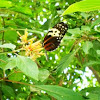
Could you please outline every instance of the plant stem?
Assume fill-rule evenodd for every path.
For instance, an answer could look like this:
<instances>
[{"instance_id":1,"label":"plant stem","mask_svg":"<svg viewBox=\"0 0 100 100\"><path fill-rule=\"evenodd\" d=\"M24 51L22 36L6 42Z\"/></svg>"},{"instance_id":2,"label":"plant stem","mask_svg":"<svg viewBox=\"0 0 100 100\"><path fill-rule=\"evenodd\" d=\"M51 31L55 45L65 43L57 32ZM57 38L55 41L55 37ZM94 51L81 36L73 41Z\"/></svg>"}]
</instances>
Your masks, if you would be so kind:
<instances>
[{"instance_id":1,"label":"plant stem","mask_svg":"<svg viewBox=\"0 0 100 100\"><path fill-rule=\"evenodd\" d=\"M100 77L98 73L93 67L89 67L90 70L92 71L96 78L99 84L100 84Z\"/></svg>"},{"instance_id":2,"label":"plant stem","mask_svg":"<svg viewBox=\"0 0 100 100\"><path fill-rule=\"evenodd\" d=\"M14 83L21 84L29 86L36 87L34 85L26 83L16 81L10 80L8 80L4 79L4 81L10 82Z\"/></svg>"}]
</instances>

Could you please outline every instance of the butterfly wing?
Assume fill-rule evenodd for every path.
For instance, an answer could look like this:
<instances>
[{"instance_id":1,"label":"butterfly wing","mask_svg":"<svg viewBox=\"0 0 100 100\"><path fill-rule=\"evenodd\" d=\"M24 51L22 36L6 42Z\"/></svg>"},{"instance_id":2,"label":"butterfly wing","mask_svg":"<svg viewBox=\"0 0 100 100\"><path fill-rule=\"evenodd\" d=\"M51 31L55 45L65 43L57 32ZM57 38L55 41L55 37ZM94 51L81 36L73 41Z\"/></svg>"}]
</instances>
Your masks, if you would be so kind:
<instances>
[{"instance_id":1,"label":"butterfly wing","mask_svg":"<svg viewBox=\"0 0 100 100\"><path fill-rule=\"evenodd\" d=\"M57 24L48 32L48 33L45 37L43 41L43 45L45 49L45 50L50 51L52 51L56 49L59 45L66 32L68 28L67 24L65 24L62 22Z\"/></svg>"}]
</instances>

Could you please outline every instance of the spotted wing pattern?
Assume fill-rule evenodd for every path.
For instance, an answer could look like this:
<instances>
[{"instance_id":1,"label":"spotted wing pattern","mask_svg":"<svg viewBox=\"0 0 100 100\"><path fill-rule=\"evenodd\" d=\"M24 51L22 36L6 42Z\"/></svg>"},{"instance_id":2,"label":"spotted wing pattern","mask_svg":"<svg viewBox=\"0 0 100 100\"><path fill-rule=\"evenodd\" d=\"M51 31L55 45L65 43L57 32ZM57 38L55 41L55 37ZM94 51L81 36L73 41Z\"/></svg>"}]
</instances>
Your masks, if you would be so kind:
<instances>
[{"instance_id":1,"label":"spotted wing pattern","mask_svg":"<svg viewBox=\"0 0 100 100\"><path fill-rule=\"evenodd\" d=\"M45 49L45 50L50 51L52 51L56 49L59 45L61 41L68 29L68 28L67 24L66 24L62 22L61 22L57 24L51 29L50 28L50 32L49 30L48 33L45 37L43 41L43 45Z\"/></svg>"}]
</instances>

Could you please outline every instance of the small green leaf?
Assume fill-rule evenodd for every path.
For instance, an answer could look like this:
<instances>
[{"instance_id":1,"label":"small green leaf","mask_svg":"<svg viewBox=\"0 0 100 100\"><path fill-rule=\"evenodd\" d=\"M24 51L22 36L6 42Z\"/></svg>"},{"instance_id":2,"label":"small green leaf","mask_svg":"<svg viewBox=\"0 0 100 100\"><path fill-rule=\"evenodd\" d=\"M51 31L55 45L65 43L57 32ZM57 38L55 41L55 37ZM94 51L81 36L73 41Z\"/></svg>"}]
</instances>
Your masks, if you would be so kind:
<instances>
[{"instance_id":1,"label":"small green leaf","mask_svg":"<svg viewBox=\"0 0 100 100\"><path fill-rule=\"evenodd\" d=\"M82 100L82 98L80 94L76 93L69 89L62 87L58 86L54 85L56 86L52 85L36 85L36 87L47 92L48 94L52 96L58 100Z\"/></svg>"},{"instance_id":2,"label":"small green leaf","mask_svg":"<svg viewBox=\"0 0 100 100\"><path fill-rule=\"evenodd\" d=\"M59 74L61 74L64 69L69 66L69 65L73 59L75 54L76 54L76 53L78 49L77 50L70 53L63 57L58 65L57 72Z\"/></svg>"},{"instance_id":3,"label":"small green leaf","mask_svg":"<svg viewBox=\"0 0 100 100\"><path fill-rule=\"evenodd\" d=\"M89 51L89 55L91 55L93 57L98 58L98 56L96 50L94 48L90 48Z\"/></svg>"},{"instance_id":4,"label":"small green leaf","mask_svg":"<svg viewBox=\"0 0 100 100\"><path fill-rule=\"evenodd\" d=\"M17 81L21 81L19 80L23 79L23 73L14 73L9 76L8 74L9 77L7 78L10 80Z\"/></svg>"},{"instance_id":5,"label":"small green leaf","mask_svg":"<svg viewBox=\"0 0 100 100\"><path fill-rule=\"evenodd\" d=\"M90 88L86 88L81 91L81 95L82 95L87 98L89 98L89 100L100 100L100 88L98 87L88 87ZM88 95L85 94L88 93Z\"/></svg>"},{"instance_id":6,"label":"small green leaf","mask_svg":"<svg viewBox=\"0 0 100 100\"><path fill-rule=\"evenodd\" d=\"M30 86L30 91L33 92L37 92L39 95L41 93L39 89L35 87Z\"/></svg>"},{"instance_id":7,"label":"small green leaf","mask_svg":"<svg viewBox=\"0 0 100 100\"><path fill-rule=\"evenodd\" d=\"M99 64L100 66L100 60L96 61L91 61L87 62L83 65L84 67L88 66L97 65Z\"/></svg>"},{"instance_id":8,"label":"small green leaf","mask_svg":"<svg viewBox=\"0 0 100 100\"><path fill-rule=\"evenodd\" d=\"M18 56L17 59L17 66L23 73L32 78L36 80L38 80L38 72L39 74L38 68L35 62L28 58L23 56Z\"/></svg>"},{"instance_id":9,"label":"small green leaf","mask_svg":"<svg viewBox=\"0 0 100 100\"><path fill-rule=\"evenodd\" d=\"M0 45L1 48L8 48L13 50L17 47L13 44L11 43L5 43L7 44Z\"/></svg>"},{"instance_id":10,"label":"small green leaf","mask_svg":"<svg viewBox=\"0 0 100 100\"><path fill-rule=\"evenodd\" d=\"M90 31L91 30L89 26L81 26L82 33L83 32Z\"/></svg>"},{"instance_id":11,"label":"small green leaf","mask_svg":"<svg viewBox=\"0 0 100 100\"><path fill-rule=\"evenodd\" d=\"M79 28L76 28L72 29L68 29L67 33L68 32L70 33L74 36L76 36L81 34L81 30Z\"/></svg>"},{"instance_id":12,"label":"small green leaf","mask_svg":"<svg viewBox=\"0 0 100 100\"><path fill-rule=\"evenodd\" d=\"M100 18L99 18L93 22L91 26L92 27L96 25L100 24Z\"/></svg>"},{"instance_id":13,"label":"small green leaf","mask_svg":"<svg viewBox=\"0 0 100 100\"><path fill-rule=\"evenodd\" d=\"M8 62L5 67L4 69L6 70L12 68L16 67L17 65L17 58L10 58L6 61Z\"/></svg>"},{"instance_id":14,"label":"small green leaf","mask_svg":"<svg viewBox=\"0 0 100 100\"><path fill-rule=\"evenodd\" d=\"M51 25L52 19L48 19L42 26L41 28L45 30L48 30L49 29Z\"/></svg>"},{"instance_id":15,"label":"small green leaf","mask_svg":"<svg viewBox=\"0 0 100 100\"><path fill-rule=\"evenodd\" d=\"M93 46L92 42L88 41L86 41L83 45L83 50L87 55L89 53L89 49L93 47Z\"/></svg>"},{"instance_id":16,"label":"small green leaf","mask_svg":"<svg viewBox=\"0 0 100 100\"><path fill-rule=\"evenodd\" d=\"M0 14L0 17L8 17L8 14Z\"/></svg>"},{"instance_id":17,"label":"small green leaf","mask_svg":"<svg viewBox=\"0 0 100 100\"><path fill-rule=\"evenodd\" d=\"M4 0L0 0L0 6L1 8L4 7L8 8L13 6L12 3L12 2Z\"/></svg>"},{"instance_id":18,"label":"small green leaf","mask_svg":"<svg viewBox=\"0 0 100 100\"><path fill-rule=\"evenodd\" d=\"M15 97L15 95L14 91L11 87L6 85L2 85L2 91L6 96L11 97Z\"/></svg>"},{"instance_id":19,"label":"small green leaf","mask_svg":"<svg viewBox=\"0 0 100 100\"><path fill-rule=\"evenodd\" d=\"M100 54L100 50L98 50L96 51L99 56Z\"/></svg>"},{"instance_id":20,"label":"small green leaf","mask_svg":"<svg viewBox=\"0 0 100 100\"><path fill-rule=\"evenodd\" d=\"M100 42L98 41L94 41L93 44L93 48L96 50L100 50Z\"/></svg>"},{"instance_id":21,"label":"small green leaf","mask_svg":"<svg viewBox=\"0 0 100 100\"><path fill-rule=\"evenodd\" d=\"M23 7L19 5L14 6L16 7L10 8L10 9L14 11L15 11L29 15L32 15L32 12L30 8L26 6L24 7Z\"/></svg>"},{"instance_id":22,"label":"small green leaf","mask_svg":"<svg viewBox=\"0 0 100 100\"><path fill-rule=\"evenodd\" d=\"M0 54L0 68L5 69L5 67L7 63L8 57L4 54Z\"/></svg>"},{"instance_id":23,"label":"small green leaf","mask_svg":"<svg viewBox=\"0 0 100 100\"><path fill-rule=\"evenodd\" d=\"M96 10L100 10L100 0L82 0L84 1L77 2L71 5L66 9L62 15L70 14L71 13L79 11L82 12L92 11Z\"/></svg>"},{"instance_id":24,"label":"small green leaf","mask_svg":"<svg viewBox=\"0 0 100 100\"><path fill-rule=\"evenodd\" d=\"M16 98L18 100L25 100L26 97L27 99L28 94L24 93L19 93Z\"/></svg>"},{"instance_id":25,"label":"small green leaf","mask_svg":"<svg viewBox=\"0 0 100 100\"><path fill-rule=\"evenodd\" d=\"M11 41L9 42L13 42L17 41L17 35L18 35L16 31L12 30L9 30L5 31L4 39L8 42Z\"/></svg>"},{"instance_id":26,"label":"small green leaf","mask_svg":"<svg viewBox=\"0 0 100 100\"><path fill-rule=\"evenodd\" d=\"M42 95L40 96L39 97L38 95L37 100L51 100L50 97L49 97L46 95Z\"/></svg>"},{"instance_id":27,"label":"small green leaf","mask_svg":"<svg viewBox=\"0 0 100 100\"><path fill-rule=\"evenodd\" d=\"M86 20L90 15L84 12L81 12L81 16L83 16Z\"/></svg>"},{"instance_id":28,"label":"small green leaf","mask_svg":"<svg viewBox=\"0 0 100 100\"><path fill-rule=\"evenodd\" d=\"M39 70L39 79L42 83L45 79L47 79L49 75L49 71L45 69L41 69L43 70Z\"/></svg>"}]
</instances>

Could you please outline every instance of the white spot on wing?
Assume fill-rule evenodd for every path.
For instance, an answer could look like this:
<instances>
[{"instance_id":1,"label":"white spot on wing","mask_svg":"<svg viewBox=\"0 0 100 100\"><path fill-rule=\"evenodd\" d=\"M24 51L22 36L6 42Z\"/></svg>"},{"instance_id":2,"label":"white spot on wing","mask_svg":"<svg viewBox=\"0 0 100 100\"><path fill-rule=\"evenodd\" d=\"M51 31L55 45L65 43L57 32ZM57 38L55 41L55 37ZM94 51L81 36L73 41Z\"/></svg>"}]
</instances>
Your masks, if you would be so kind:
<instances>
[{"instance_id":1,"label":"white spot on wing","mask_svg":"<svg viewBox=\"0 0 100 100\"><path fill-rule=\"evenodd\" d=\"M59 37L60 31L58 29L54 28L53 28L49 31L53 31L54 32L49 32L48 35L50 35L54 37ZM56 32L55 33L55 31L56 31Z\"/></svg>"},{"instance_id":2,"label":"white spot on wing","mask_svg":"<svg viewBox=\"0 0 100 100\"><path fill-rule=\"evenodd\" d=\"M61 27L64 28L64 26Z\"/></svg>"},{"instance_id":3,"label":"white spot on wing","mask_svg":"<svg viewBox=\"0 0 100 100\"><path fill-rule=\"evenodd\" d=\"M59 26L62 26L62 24L59 24Z\"/></svg>"}]
</instances>

